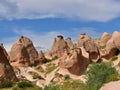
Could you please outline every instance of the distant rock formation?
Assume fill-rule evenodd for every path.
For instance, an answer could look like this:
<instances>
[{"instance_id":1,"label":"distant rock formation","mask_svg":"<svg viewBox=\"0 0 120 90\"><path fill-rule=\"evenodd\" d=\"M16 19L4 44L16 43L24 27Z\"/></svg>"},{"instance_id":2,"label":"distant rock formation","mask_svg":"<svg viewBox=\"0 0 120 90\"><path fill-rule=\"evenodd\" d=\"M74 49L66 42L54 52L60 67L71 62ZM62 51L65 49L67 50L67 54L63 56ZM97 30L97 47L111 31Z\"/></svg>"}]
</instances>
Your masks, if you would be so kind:
<instances>
[{"instance_id":1,"label":"distant rock formation","mask_svg":"<svg viewBox=\"0 0 120 90\"><path fill-rule=\"evenodd\" d=\"M114 33L113 31L112 37L111 37L109 41L108 39L108 42L106 44L106 50L109 58L117 54L120 49L120 32L115 31Z\"/></svg>"},{"instance_id":2,"label":"distant rock formation","mask_svg":"<svg viewBox=\"0 0 120 90\"><path fill-rule=\"evenodd\" d=\"M104 32L101 37L100 40L100 44L99 42L100 46L105 46L109 39L112 37L109 33L105 32Z\"/></svg>"},{"instance_id":3,"label":"distant rock formation","mask_svg":"<svg viewBox=\"0 0 120 90\"><path fill-rule=\"evenodd\" d=\"M7 80L13 81L17 81L18 80L14 72L12 67L9 62L8 55L7 57L6 51L3 46L0 45L0 83L1 83Z\"/></svg>"},{"instance_id":4,"label":"distant rock formation","mask_svg":"<svg viewBox=\"0 0 120 90\"><path fill-rule=\"evenodd\" d=\"M74 48L74 45L71 39L72 38L68 38L65 40L68 46L68 47L70 50Z\"/></svg>"},{"instance_id":5,"label":"distant rock formation","mask_svg":"<svg viewBox=\"0 0 120 90\"><path fill-rule=\"evenodd\" d=\"M10 61L13 66L25 66L30 64L35 65L33 64L38 64L38 53L35 48L31 40L26 37L22 36L21 36L15 44L13 45L9 54L10 54Z\"/></svg>"},{"instance_id":6,"label":"distant rock formation","mask_svg":"<svg viewBox=\"0 0 120 90\"><path fill-rule=\"evenodd\" d=\"M82 47L84 42L88 41L86 40L91 40L91 38L85 34L81 34L78 38L77 48L78 47Z\"/></svg>"},{"instance_id":7,"label":"distant rock formation","mask_svg":"<svg viewBox=\"0 0 120 90\"><path fill-rule=\"evenodd\" d=\"M86 52L90 53L89 54L89 60L95 62L97 62L100 58L100 54L98 46L96 45L92 39L90 40L88 40L84 42L83 47L85 48Z\"/></svg>"},{"instance_id":8,"label":"distant rock formation","mask_svg":"<svg viewBox=\"0 0 120 90\"><path fill-rule=\"evenodd\" d=\"M86 69L88 64L89 64L89 60L82 55L82 52L80 48L79 49L75 49L71 52L69 53L65 52L63 56L63 57L60 58L60 63L59 63L61 68L68 69L70 73L74 74L79 75Z\"/></svg>"},{"instance_id":9,"label":"distant rock formation","mask_svg":"<svg viewBox=\"0 0 120 90\"><path fill-rule=\"evenodd\" d=\"M39 62L38 63L40 62L43 63L46 61L45 57L42 51L41 50L38 54L38 58Z\"/></svg>"},{"instance_id":10,"label":"distant rock formation","mask_svg":"<svg viewBox=\"0 0 120 90\"><path fill-rule=\"evenodd\" d=\"M64 51L68 50L68 46L66 42L63 37L64 36L59 35L59 36L56 37L58 38L55 38L52 48L51 52L52 52L53 57L56 56L61 57L64 52Z\"/></svg>"}]
</instances>

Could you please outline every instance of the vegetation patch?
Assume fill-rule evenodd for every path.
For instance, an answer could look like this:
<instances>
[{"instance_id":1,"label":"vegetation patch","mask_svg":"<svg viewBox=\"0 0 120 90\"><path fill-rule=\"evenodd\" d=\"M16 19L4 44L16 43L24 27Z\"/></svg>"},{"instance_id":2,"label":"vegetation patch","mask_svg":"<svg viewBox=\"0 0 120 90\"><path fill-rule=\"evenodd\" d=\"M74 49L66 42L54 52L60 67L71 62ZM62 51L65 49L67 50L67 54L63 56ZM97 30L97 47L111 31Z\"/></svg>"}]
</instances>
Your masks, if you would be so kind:
<instances>
[{"instance_id":1,"label":"vegetation patch","mask_svg":"<svg viewBox=\"0 0 120 90\"><path fill-rule=\"evenodd\" d=\"M59 86L60 90L87 90L86 86L83 82L79 80L74 80L70 79L65 81L64 80L63 84L62 84Z\"/></svg>"},{"instance_id":2,"label":"vegetation patch","mask_svg":"<svg viewBox=\"0 0 120 90\"><path fill-rule=\"evenodd\" d=\"M111 61L114 61L118 59L118 57L117 56L113 56L111 59Z\"/></svg>"},{"instance_id":3,"label":"vegetation patch","mask_svg":"<svg viewBox=\"0 0 120 90\"><path fill-rule=\"evenodd\" d=\"M32 75L33 79L42 79L42 78L38 73L31 71L29 71L29 74Z\"/></svg>"},{"instance_id":4,"label":"vegetation patch","mask_svg":"<svg viewBox=\"0 0 120 90\"><path fill-rule=\"evenodd\" d=\"M44 71L44 70L39 64L35 69L38 71L43 73Z\"/></svg>"},{"instance_id":5,"label":"vegetation patch","mask_svg":"<svg viewBox=\"0 0 120 90\"><path fill-rule=\"evenodd\" d=\"M9 88L13 86L14 85L13 81L4 81L4 82L0 84L0 88Z\"/></svg>"},{"instance_id":6,"label":"vegetation patch","mask_svg":"<svg viewBox=\"0 0 120 90\"><path fill-rule=\"evenodd\" d=\"M105 49L106 47L106 45L102 46L100 46L100 49Z\"/></svg>"},{"instance_id":7,"label":"vegetation patch","mask_svg":"<svg viewBox=\"0 0 120 90\"><path fill-rule=\"evenodd\" d=\"M117 77L119 77L118 73L114 67L113 67L111 63L107 63L101 62L103 63L99 63L93 64L87 72L87 81L86 82L88 90L97 90L105 83L109 83L107 82L118 80L119 78Z\"/></svg>"},{"instance_id":8,"label":"vegetation patch","mask_svg":"<svg viewBox=\"0 0 120 90\"><path fill-rule=\"evenodd\" d=\"M46 58L45 62L46 60L46 64L47 63L55 60L58 59L58 56L55 56L51 59Z\"/></svg>"},{"instance_id":9,"label":"vegetation patch","mask_svg":"<svg viewBox=\"0 0 120 90\"><path fill-rule=\"evenodd\" d=\"M48 66L46 69L46 74L50 73L51 72L59 66L51 65L53 66Z\"/></svg>"}]
</instances>

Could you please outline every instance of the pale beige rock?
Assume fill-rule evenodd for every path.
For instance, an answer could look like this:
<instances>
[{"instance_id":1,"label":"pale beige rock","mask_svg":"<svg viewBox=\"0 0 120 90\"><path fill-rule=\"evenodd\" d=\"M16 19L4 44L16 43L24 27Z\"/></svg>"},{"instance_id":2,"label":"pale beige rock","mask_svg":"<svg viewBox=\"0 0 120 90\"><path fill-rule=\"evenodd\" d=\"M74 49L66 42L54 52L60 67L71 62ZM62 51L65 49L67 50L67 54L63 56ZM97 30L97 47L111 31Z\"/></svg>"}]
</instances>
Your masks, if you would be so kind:
<instances>
[{"instance_id":1,"label":"pale beige rock","mask_svg":"<svg viewBox=\"0 0 120 90\"><path fill-rule=\"evenodd\" d=\"M112 35L111 39L107 42L106 47L106 51L105 58L109 58L108 59L117 54L120 48L120 32L115 31Z\"/></svg>"},{"instance_id":2,"label":"pale beige rock","mask_svg":"<svg viewBox=\"0 0 120 90\"><path fill-rule=\"evenodd\" d=\"M86 40L91 40L91 38L85 34L81 34L78 38L78 42L77 45L78 47L82 47L84 42L88 41Z\"/></svg>"},{"instance_id":3,"label":"pale beige rock","mask_svg":"<svg viewBox=\"0 0 120 90\"><path fill-rule=\"evenodd\" d=\"M46 60L44 55L42 51L41 50L38 54L38 58L39 62L44 63Z\"/></svg>"},{"instance_id":4,"label":"pale beige rock","mask_svg":"<svg viewBox=\"0 0 120 90\"><path fill-rule=\"evenodd\" d=\"M72 38L68 38L65 40L70 50L74 48L74 45L71 39Z\"/></svg>"},{"instance_id":5,"label":"pale beige rock","mask_svg":"<svg viewBox=\"0 0 120 90\"><path fill-rule=\"evenodd\" d=\"M88 40L84 42L83 46L85 49L87 53L88 51L89 55L89 60L95 62L97 62L100 58L100 53L98 47L94 42L93 40Z\"/></svg>"},{"instance_id":6,"label":"pale beige rock","mask_svg":"<svg viewBox=\"0 0 120 90\"><path fill-rule=\"evenodd\" d=\"M79 75L86 69L89 62L89 60L83 56L82 57L82 52L80 48L78 49L74 49L73 52L69 53L65 52L63 56L63 58L62 56L59 63L61 68L68 69L70 73L77 75Z\"/></svg>"},{"instance_id":7,"label":"pale beige rock","mask_svg":"<svg viewBox=\"0 0 120 90\"><path fill-rule=\"evenodd\" d=\"M100 44L99 42L100 46L105 46L108 41L108 39L109 41L112 36L108 33L106 32L104 32L101 37L100 40Z\"/></svg>"},{"instance_id":8,"label":"pale beige rock","mask_svg":"<svg viewBox=\"0 0 120 90\"><path fill-rule=\"evenodd\" d=\"M100 90L120 90L120 80L118 81L114 81L106 84L99 89Z\"/></svg>"},{"instance_id":9,"label":"pale beige rock","mask_svg":"<svg viewBox=\"0 0 120 90\"><path fill-rule=\"evenodd\" d=\"M10 53L10 61L12 65L21 66L25 66L31 64L38 64L38 60L37 57L38 59L38 54L31 40L26 37L22 36L18 39L18 40L12 47Z\"/></svg>"},{"instance_id":10,"label":"pale beige rock","mask_svg":"<svg viewBox=\"0 0 120 90\"><path fill-rule=\"evenodd\" d=\"M13 81L17 81L18 80L14 72L12 67L9 62L9 59L7 58L6 51L4 48L5 47L0 46L0 83L1 83L7 80Z\"/></svg>"},{"instance_id":11,"label":"pale beige rock","mask_svg":"<svg viewBox=\"0 0 120 90\"><path fill-rule=\"evenodd\" d=\"M59 35L59 36L56 37L58 38L55 38L52 48L51 52L52 50L52 54L53 58L55 56L61 57L63 55L64 51L68 50L68 46L63 37L64 36Z\"/></svg>"}]
</instances>

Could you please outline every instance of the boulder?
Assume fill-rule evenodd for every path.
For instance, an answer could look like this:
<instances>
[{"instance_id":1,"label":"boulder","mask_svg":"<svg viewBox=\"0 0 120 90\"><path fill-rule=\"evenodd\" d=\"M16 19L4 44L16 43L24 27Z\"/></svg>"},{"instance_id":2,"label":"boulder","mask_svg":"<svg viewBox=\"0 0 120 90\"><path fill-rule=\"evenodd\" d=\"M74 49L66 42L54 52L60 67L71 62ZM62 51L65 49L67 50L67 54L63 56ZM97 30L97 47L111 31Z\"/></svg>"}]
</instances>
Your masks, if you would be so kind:
<instances>
[{"instance_id":1,"label":"boulder","mask_svg":"<svg viewBox=\"0 0 120 90\"><path fill-rule=\"evenodd\" d=\"M10 54L10 61L12 65L19 66L23 66L38 64L38 53L35 48L31 40L26 37L22 36L21 36L15 44L13 45L9 54Z\"/></svg>"},{"instance_id":2,"label":"boulder","mask_svg":"<svg viewBox=\"0 0 120 90\"><path fill-rule=\"evenodd\" d=\"M59 61L60 67L61 68L69 70L70 73L77 75L79 75L83 73L83 70L84 72L87 67L89 63L88 59L83 56L82 53L81 49L79 48L80 49L75 49L71 52L69 53L65 52L63 56L60 58L60 63Z\"/></svg>"},{"instance_id":3,"label":"boulder","mask_svg":"<svg viewBox=\"0 0 120 90\"><path fill-rule=\"evenodd\" d=\"M85 49L87 53L88 51L89 55L89 60L95 62L97 62L100 58L100 54L97 44L95 44L93 40L88 40L84 42L83 46Z\"/></svg>"},{"instance_id":4,"label":"boulder","mask_svg":"<svg viewBox=\"0 0 120 90\"><path fill-rule=\"evenodd\" d=\"M12 67L9 62L9 60L6 54L6 49L5 51L4 47L0 46L0 83L1 83L8 80L13 81L17 81L18 80L14 72Z\"/></svg>"}]
</instances>

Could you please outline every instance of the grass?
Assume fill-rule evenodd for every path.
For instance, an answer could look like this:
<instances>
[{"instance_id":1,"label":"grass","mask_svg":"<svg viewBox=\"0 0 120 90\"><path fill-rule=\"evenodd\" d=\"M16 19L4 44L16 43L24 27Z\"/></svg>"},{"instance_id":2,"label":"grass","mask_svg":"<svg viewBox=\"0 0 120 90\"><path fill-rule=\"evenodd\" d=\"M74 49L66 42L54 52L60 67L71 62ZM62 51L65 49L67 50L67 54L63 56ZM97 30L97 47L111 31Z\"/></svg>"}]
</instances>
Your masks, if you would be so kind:
<instances>
[{"instance_id":1,"label":"grass","mask_svg":"<svg viewBox=\"0 0 120 90\"><path fill-rule=\"evenodd\" d=\"M1 87L0 90L42 90L42 88L37 86L34 84L32 84L32 82L25 80L17 82L7 81L3 82L5 83L0 84L1 85L3 86Z\"/></svg>"},{"instance_id":2,"label":"grass","mask_svg":"<svg viewBox=\"0 0 120 90\"><path fill-rule=\"evenodd\" d=\"M14 82L12 81L4 81L4 82L0 84L0 88L9 88L13 86L14 84Z\"/></svg>"},{"instance_id":3,"label":"grass","mask_svg":"<svg viewBox=\"0 0 120 90\"><path fill-rule=\"evenodd\" d=\"M44 69L39 65L34 69L38 70L38 71L43 73L44 71Z\"/></svg>"},{"instance_id":4,"label":"grass","mask_svg":"<svg viewBox=\"0 0 120 90\"><path fill-rule=\"evenodd\" d=\"M83 82L79 80L74 80L71 79L64 81L63 84L59 85L60 90L87 90L86 86Z\"/></svg>"},{"instance_id":5,"label":"grass","mask_svg":"<svg viewBox=\"0 0 120 90\"><path fill-rule=\"evenodd\" d=\"M51 59L46 58L46 63L53 61L59 58L56 56L55 56Z\"/></svg>"},{"instance_id":6,"label":"grass","mask_svg":"<svg viewBox=\"0 0 120 90\"><path fill-rule=\"evenodd\" d=\"M111 59L111 61L114 61L118 59L118 57L117 56L113 56Z\"/></svg>"},{"instance_id":7,"label":"grass","mask_svg":"<svg viewBox=\"0 0 120 90\"><path fill-rule=\"evenodd\" d=\"M32 75L33 79L42 79L42 78L38 73L31 71L29 71L29 74Z\"/></svg>"},{"instance_id":8,"label":"grass","mask_svg":"<svg viewBox=\"0 0 120 90\"><path fill-rule=\"evenodd\" d=\"M50 73L51 72L59 66L51 65L53 66L48 66L46 69L46 74Z\"/></svg>"},{"instance_id":9,"label":"grass","mask_svg":"<svg viewBox=\"0 0 120 90\"><path fill-rule=\"evenodd\" d=\"M105 49L106 47L106 45L102 46L100 46L100 49Z\"/></svg>"}]
</instances>

